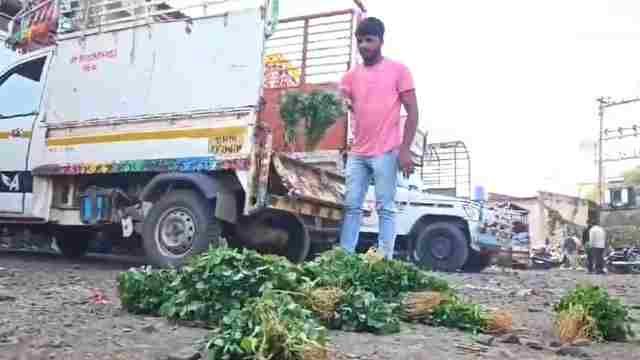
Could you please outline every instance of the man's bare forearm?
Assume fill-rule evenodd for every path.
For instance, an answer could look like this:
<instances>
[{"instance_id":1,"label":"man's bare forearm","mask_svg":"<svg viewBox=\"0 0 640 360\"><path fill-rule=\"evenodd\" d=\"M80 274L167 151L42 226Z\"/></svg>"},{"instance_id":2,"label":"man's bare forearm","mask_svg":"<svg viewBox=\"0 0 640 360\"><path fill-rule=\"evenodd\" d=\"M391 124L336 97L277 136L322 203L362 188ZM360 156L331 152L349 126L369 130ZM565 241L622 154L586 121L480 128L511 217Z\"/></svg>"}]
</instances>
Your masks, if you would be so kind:
<instances>
[{"instance_id":1,"label":"man's bare forearm","mask_svg":"<svg viewBox=\"0 0 640 360\"><path fill-rule=\"evenodd\" d=\"M414 140L417 130L418 118L418 114L417 105L411 109L407 109L407 116L404 128L403 142L402 147L409 150Z\"/></svg>"},{"instance_id":2,"label":"man's bare forearm","mask_svg":"<svg viewBox=\"0 0 640 360\"><path fill-rule=\"evenodd\" d=\"M419 118L419 112L417 102L417 98L416 94L414 90L401 93L400 98L403 105L407 113L407 116L404 128L403 142L402 145L403 149L409 150L414 140L417 129Z\"/></svg>"}]
</instances>

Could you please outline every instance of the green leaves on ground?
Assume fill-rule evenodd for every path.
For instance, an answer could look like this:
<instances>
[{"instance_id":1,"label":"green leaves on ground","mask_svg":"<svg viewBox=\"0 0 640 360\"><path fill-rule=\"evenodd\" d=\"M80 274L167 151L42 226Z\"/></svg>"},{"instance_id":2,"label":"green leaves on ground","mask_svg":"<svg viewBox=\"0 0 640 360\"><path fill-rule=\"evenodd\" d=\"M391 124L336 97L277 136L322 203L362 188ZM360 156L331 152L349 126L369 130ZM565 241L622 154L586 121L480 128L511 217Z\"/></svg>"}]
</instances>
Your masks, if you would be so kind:
<instances>
[{"instance_id":1,"label":"green leaves on ground","mask_svg":"<svg viewBox=\"0 0 640 360\"><path fill-rule=\"evenodd\" d=\"M327 334L326 329L318 324L310 312L294 301L290 295L270 291L258 298L250 299L242 309L233 310L224 317L222 324L222 330L211 339L207 346L209 350L209 359L243 360L248 359L264 360L271 359L303 360L305 353L316 351L326 355Z\"/></svg>"},{"instance_id":2,"label":"green leaves on ground","mask_svg":"<svg viewBox=\"0 0 640 360\"><path fill-rule=\"evenodd\" d=\"M216 323L220 321L224 315L230 311L241 309L245 302L262 295L266 290L273 289L292 291L297 290L305 280L301 278L301 272L300 268L281 258L273 256L262 256L252 251L238 251L227 249L212 250L196 258L187 266L180 271L170 285L174 290L176 295L172 297L162 306L161 314L169 318L185 320L195 320Z\"/></svg>"},{"instance_id":3,"label":"green leaves on ground","mask_svg":"<svg viewBox=\"0 0 640 360\"><path fill-rule=\"evenodd\" d=\"M209 346L211 358L232 360L241 359L326 359L325 329L316 322L320 318L327 327L352 331L382 334L396 333L400 330L401 303L407 293L417 291L436 291L450 299L435 308L429 322L438 325L476 331L486 328L486 319L479 307L459 302L446 282L436 278L412 265L397 261L376 260L363 255L351 255L342 250L334 250L326 253L314 261L301 266L295 265L283 258L272 256L263 256L253 251L221 248L212 250L195 258L181 270L168 270L152 271L148 268L136 269L121 274L118 278L118 286L123 307L133 313L160 315L173 319L200 321L222 328L213 334ZM322 288L337 288L341 294L326 317L312 312L309 303L309 294Z\"/></svg>"},{"instance_id":4,"label":"green leaves on ground","mask_svg":"<svg viewBox=\"0 0 640 360\"><path fill-rule=\"evenodd\" d=\"M167 285L174 281L177 275L176 270L161 270L157 271L153 270L149 267L144 267L140 269L135 269L119 274L118 279L118 292L123 307L129 312L137 314L159 314L161 306L169 301L175 294L175 288Z\"/></svg>"},{"instance_id":5,"label":"green leaves on ground","mask_svg":"<svg viewBox=\"0 0 640 360\"><path fill-rule=\"evenodd\" d=\"M618 341L623 341L634 335L630 327L631 319L629 309L618 299L611 297L606 290L598 286L586 285L580 285L575 290L563 297L559 304L556 305L554 309L559 316L564 312L568 312L576 308L582 309L591 318L595 321L595 330L593 335L597 340Z\"/></svg>"},{"instance_id":6,"label":"green leaves on ground","mask_svg":"<svg viewBox=\"0 0 640 360\"><path fill-rule=\"evenodd\" d=\"M335 287L346 289L352 288L369 292L386 301L397 301L400 294L408 292L430 290L430 291L447 292L451 291L447 282L430 275L411 264L398 261L385 261L369 262L364 255L351 255L341 249L335 249L325 253L320 257L304 266L304 275L313 280L316 286Z\"/></svg>"},{"instance_id":7,"label":"green leaves on ground","mask_svg":"<svg viewBox=\"0 0 640 360\"><path fill-rule=\"evenodd\" d=\"M372 293L361 290L351 290L346 295L341 304L337 308L338 316L337 322L343 330L357 332L368 332L376 334L390 334L400 332L400 319L396 310L400 304L386 302Z\"/></svg>"},{"instance_id":8,"label":"green leaves on ground","mask_svg":"<svg viewBox=\"0 0 640 360\"><path fill-rule=\"evenodd\" d=\"M434 325L452 328L457 328L461 330L471 331L475 333L481 332L487 329L489 322L488 314L478 305L465 303L453 296L434 309L434 311L428 322Z\"/></svg>"}]
</instances>

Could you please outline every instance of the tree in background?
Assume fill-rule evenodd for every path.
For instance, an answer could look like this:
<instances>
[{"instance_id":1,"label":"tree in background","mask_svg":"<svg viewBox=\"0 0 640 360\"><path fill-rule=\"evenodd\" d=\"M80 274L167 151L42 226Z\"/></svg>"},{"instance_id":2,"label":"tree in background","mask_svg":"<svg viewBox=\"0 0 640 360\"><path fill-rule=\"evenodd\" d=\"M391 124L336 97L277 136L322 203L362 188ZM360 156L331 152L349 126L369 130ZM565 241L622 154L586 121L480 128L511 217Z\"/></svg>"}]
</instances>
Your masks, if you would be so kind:
<instances>
[{"instance_id":1,"label":"tree in background","mask_svg":"<svg viewBox=\"0 0 640 360\"><path fill-rule=\"evenodd\" d=\"M625 184L635 186L640 186L640 167L637 167L632 169L625 171L623 175Z\"/></svg>"},{"instance_id":2,"label":"tree in background","mask_svg":"<svg viewBox=\"0 0 640 360\"><path fill-rule=\"evenodd\" d=\"M345 113L342 103L338 96L330 92L318 91L314 91L309 94L305 94L301 92L291 92L286 94L283 99L280 108L280 115L284 123L285 135L285 142L289 144L295 144L302 126L305 151L310 151L314 150L324 136L327 130L336 123L337 119L343 116Z\"/></svg>"}]
</instances>

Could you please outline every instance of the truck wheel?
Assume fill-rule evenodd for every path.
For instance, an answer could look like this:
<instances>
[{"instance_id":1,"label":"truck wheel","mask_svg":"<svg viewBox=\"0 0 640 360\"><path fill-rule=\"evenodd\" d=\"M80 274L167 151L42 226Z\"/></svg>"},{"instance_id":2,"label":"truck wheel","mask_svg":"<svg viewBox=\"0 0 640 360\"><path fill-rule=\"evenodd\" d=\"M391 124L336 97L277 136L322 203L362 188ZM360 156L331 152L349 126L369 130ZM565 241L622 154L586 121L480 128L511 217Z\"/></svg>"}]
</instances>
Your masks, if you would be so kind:
<instances>
[{"instance_id":1,"label":"truck wheel","mask_svg":"<svg viewBox=\"0 0 640 360\"><path fill-rule=\"evenodd\" d=\"M177 190L163 196L152 206L143 223L143 245L146 257L151 264L161 267L178 267L185 264L191 256L207 251L210 244L218 246L222 228L221 222L214 217L214 209L211 203L194 191L188 190Z\"/></svg>"},{"instance_id":2,"label":"truck wheel","mask_svg":"<svg viewBox=\"0 0 640 360\"><path fill-rule=\"evenodd\" d=\"M448 271L455 271L462 268L469 256L469 247L465 236L462 230L454 224L446 222L435 222L425 227L418 236L413 256L416 262L420 265L433 270Z\"/></svg>"},{"instance_id":3,"label":"truck wheel","mask_svg":"<svg viewBox=\"0 0 640 360\"><path fill-rule=\"evenodd\" d=\"M463 269L466 272L480 272L490 266L492 258L490 255L482 254L472 249L471 248L467 262L464 264Z\"/></svg>"},{"instance_id":4,"label":"truck wheel","mask_svg":"<svg viewBox=\"0 0 640 360\"><path fill-rule=\"evenodd\" d=\"M270 209L266 209L241 220L237 225L236 229L237 241L239 246L254 250L262 254L269 254L285 257L290 261L294 263L300 263L304 261L308 258L311 246L311 238L300 219L289 213L280 210Z\"/></svg>"},{"instance_id":5,"label":"truck wheel","mask_svg":"<svg viewBox=\"0 0 640 360\"><path fill-rule=\"evenodd\" d=\"M82 229L82 230L70 228L61 228L53 230L53 238L54 236L58 248L65 257L73 259L84 256L88 252L91 239L95 237L94 233L90 231Z\"/></svg>"}]
</instances>

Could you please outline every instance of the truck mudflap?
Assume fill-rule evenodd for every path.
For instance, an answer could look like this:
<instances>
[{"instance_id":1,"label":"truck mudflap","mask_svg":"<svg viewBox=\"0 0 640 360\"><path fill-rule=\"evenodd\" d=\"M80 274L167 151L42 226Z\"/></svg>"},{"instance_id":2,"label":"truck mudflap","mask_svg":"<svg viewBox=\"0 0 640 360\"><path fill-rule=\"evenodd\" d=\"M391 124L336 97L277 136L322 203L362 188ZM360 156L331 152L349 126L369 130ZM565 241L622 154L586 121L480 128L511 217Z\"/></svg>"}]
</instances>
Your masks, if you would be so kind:
<instances>
[{"instance_id":1,"label":"truck mudflap","mask_svg":"<svg viewBox=\"0 0 640 360\"><path fill-rule=\"evenodd\" d=\"M275 154L272 157L269 184L269 190L267 198L267 207L292 212L297 214L318 217L338 221L342 219L343 211L343 203L346 186L344 177L333 172L315 167L298 160L292 159L283 154Z\"/></svg>"}]
</instances>

